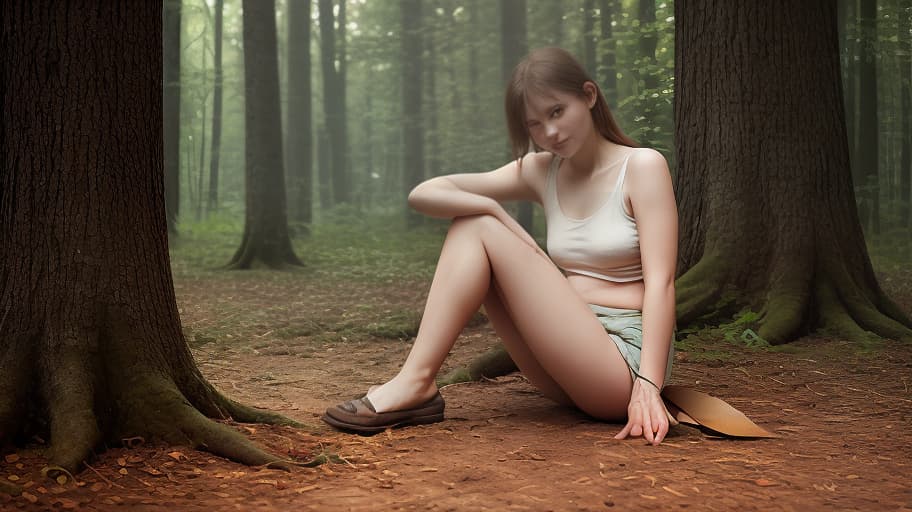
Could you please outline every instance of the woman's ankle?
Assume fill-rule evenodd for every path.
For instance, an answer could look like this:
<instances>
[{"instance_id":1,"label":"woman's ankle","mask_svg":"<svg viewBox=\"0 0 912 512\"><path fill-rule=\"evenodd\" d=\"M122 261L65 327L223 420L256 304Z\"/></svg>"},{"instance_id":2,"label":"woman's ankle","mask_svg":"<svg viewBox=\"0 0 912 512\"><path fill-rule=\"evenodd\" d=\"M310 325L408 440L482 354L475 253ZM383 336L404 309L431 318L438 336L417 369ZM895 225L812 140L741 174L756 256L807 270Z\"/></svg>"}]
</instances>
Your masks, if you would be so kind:
<instances>
[{"instance_id":1,"label":"woman's ankle","mask_svg":"<svg viewBox=\"0 0 912 512\"><path fill-rule=\"evenodd\" d=\"M368 395L369 400L374 406L377 412L385 412L389 411L407 409L425 402L434 396L437 392L436 382L432 379L428 380L422 379L413 379L399 375L376 389L369 390Z\"/></svg>"}]
</instances>

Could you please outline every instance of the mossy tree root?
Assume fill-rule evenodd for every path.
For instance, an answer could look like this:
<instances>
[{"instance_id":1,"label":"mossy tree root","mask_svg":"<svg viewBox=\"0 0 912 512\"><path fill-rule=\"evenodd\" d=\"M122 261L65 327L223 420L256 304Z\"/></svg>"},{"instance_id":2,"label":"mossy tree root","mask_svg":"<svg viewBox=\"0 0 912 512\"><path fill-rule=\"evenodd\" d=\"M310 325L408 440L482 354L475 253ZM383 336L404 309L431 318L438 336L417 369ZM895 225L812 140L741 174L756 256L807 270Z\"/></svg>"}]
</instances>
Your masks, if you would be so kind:
<instances>
[{"instance_id":1,"label":"mossy tree root","mask_svg":"<svg viewBox=\"0 0 912 512\"><path fill-rule=\"evenodd\" d=\"M878 287L874 291L873 297L866 294L862 289L851 277L847 269L842 264L830 264L828 273L832 280L837 294L844 307L845 311L858 326L879 336L908 342L912 341L912 324L906 316L900 312L896 306L884 296ZM888 307L880 309L874 301L881 303L886 302Z\"/></svg>"},{"instance_id":2,"label":"mossy tree root","mask_svg":"<svg viewBox=\"0 0 912 512\"><path fill-rule=\"evenodd\" d=\"M272 467L288 467L283 459L267 452L257 446L236 430L207 418L183 395L168 377L146 375L133 379L117 399L122 419L119 436L125 437L140 436L146 438L159 438L174 444L186 445L218 455L240 463L257 466L268 464ZM281 419L279 415L260 415L258 419Z\"/></svg>"},{"instance_id":3,"label":"mossy tree root","mask_svg":"<svg viewBox=\"0 0 912 512\"><path fill-rule=\"evenodd\" d=\"M726 274L726 267L721 265L721 258L706 255L697 264L678 278L675 285L676 297L676 319L679 324L683 325L691 322L699 317L718 313L717 308L713 306L719 301L722 295L724 278Z\"/></svg>"},{"instance_id":4,"label":"mossy tree root","mask_svg":"<svg viewBox=\"0 0 912 512\"><path fill-rule=\"evenodd\" d=\"M811 291L810 287L813 277L811 272L799 265L783 265L783 271L773 273L780 276L775 282L769 285L770 289L766 296L765 302L760 312L759 323L757 334L771 344L781 344L792 340L802 334L802 330L806 330L808 326L808 312L811 306Z\"/></svg>"},{"instance_id":5,"label":"mossy tree root","mask_svg":"<svg viewBox=\"0 0 912 512\"><path fill-rule=\"evenodd\" d=\"M23 349L34 346L34 336L20 336L15 339L10 339L8 344L4 346L4 351L0 353L0 447L8 439L16 435L22 424L23 412L21 404L26 402L25 397L28 383L32 381L32 366L25 363L31 352Z\"/></svg>"},{"instance_id":6,"label":"mossy tree root","mask_svg":"<svg viewBox=\"0 0 912 512\"><path fill-rule=\"evenodd\" d=\"M452 371L445 376L438 379L437 385L441 387L446 385L479 380L483 377L488 378L493 378L511 373L517 370L515 363L502 345L498 345L473 360L468 367L458 368Z\"/></svg>"}]
</instances>

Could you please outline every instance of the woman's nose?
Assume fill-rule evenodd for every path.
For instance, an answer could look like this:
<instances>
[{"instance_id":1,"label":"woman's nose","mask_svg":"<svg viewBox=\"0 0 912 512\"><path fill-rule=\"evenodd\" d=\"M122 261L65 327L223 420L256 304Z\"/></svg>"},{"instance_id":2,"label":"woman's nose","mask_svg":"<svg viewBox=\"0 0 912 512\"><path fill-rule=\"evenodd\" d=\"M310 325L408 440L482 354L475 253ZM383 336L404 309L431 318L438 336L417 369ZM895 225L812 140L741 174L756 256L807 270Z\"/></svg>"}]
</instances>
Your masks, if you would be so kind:
<instances>
[{"instance_id":1,"label":"woman's nose","mask_svg":"<svg viewBox=\"0 0 912 512\"><path fill-rule=\"evenodd\" d=\"M558 131L556 125L553 123L546 123L545 126L545 133L546 137L550 138L554 138L557 135Z\"/></svg>"}]
</instances>

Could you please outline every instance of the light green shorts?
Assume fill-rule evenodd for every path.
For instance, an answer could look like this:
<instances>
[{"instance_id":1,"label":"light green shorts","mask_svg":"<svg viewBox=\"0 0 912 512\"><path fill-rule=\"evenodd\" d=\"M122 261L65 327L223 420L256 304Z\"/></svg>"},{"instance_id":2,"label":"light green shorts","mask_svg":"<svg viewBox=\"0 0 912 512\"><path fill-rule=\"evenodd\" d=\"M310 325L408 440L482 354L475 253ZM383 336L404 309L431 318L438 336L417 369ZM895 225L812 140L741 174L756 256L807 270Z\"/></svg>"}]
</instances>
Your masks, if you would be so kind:
<instances>
[{"instance_id":1,"label":"light green shorts","mask_svg":"<svg viewBox=\"0 0 912 512\"><path fill-rule=\"evenodd\" d=\"M640 367L642 344L642 312L638 310L613 308L592 304L588 304L616 345L631 371L631 378L640 373ZM668 357L664 382L667 383L670 379L674 354L674 336L672 336Z\"/></svg>"}]
</instances>

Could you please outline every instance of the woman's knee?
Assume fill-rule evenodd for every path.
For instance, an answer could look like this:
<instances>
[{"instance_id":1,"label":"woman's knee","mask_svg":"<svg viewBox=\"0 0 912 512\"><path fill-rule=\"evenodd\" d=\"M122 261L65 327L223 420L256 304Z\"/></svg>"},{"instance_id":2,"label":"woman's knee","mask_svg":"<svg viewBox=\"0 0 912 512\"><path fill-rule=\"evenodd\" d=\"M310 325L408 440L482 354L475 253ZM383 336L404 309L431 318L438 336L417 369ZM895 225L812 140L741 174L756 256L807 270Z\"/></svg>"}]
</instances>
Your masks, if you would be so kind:
<instances>
[{"instance_id":1,"label":"woman's knee","mask_svg":"<svg viewBox=\"0 0 912 512\"><path fill-rule=\"evenodd\" d=\"M488 228L497 224L502 224L497 218L489 214L478 214L476 215L462 216L454 218L450 227L450 232L459 231L468 231L481 232L481 230Z\"/></svg>"}]
</instances>

